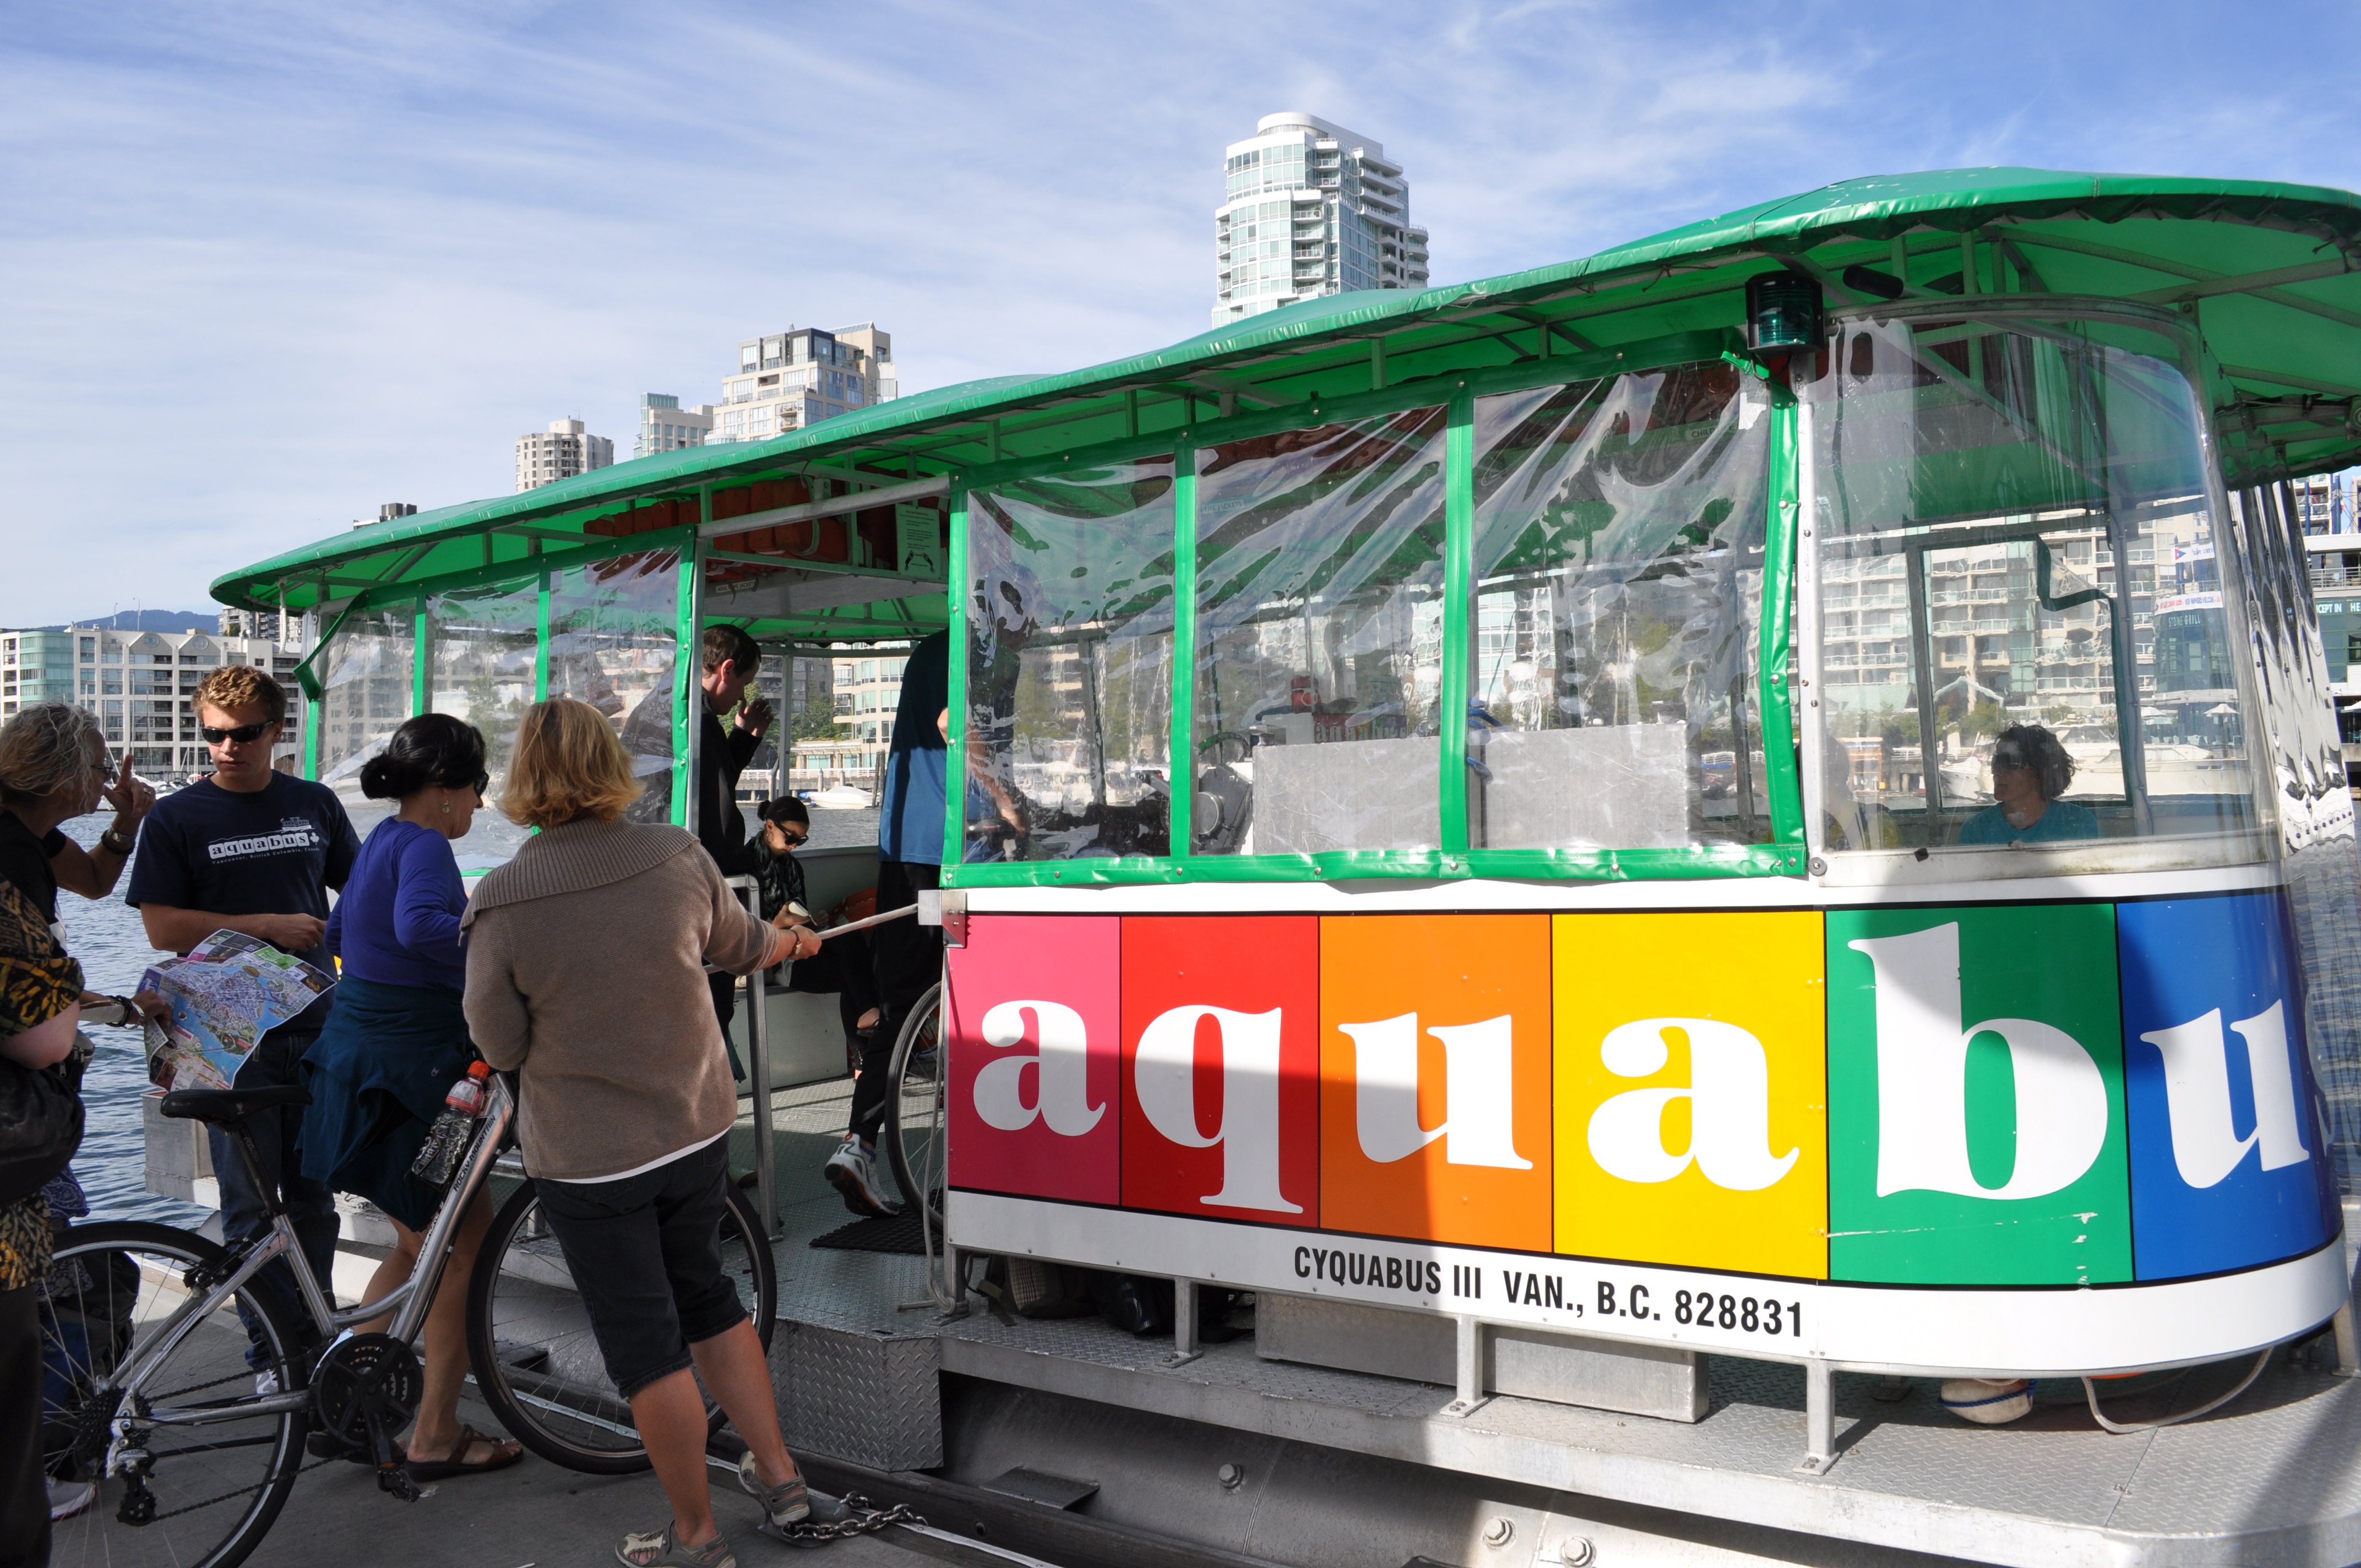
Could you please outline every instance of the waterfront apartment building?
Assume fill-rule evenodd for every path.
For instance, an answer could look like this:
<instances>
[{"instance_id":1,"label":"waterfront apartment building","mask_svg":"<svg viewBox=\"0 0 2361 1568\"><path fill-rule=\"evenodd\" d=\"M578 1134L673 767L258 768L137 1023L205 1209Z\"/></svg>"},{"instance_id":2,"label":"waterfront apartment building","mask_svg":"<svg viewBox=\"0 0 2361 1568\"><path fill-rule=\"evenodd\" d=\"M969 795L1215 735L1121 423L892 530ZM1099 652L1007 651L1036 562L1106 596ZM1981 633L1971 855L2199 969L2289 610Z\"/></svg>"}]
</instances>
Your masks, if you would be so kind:
<instances>
[{"instance_id":1,"label":"waterfront apartment building","mask_svg":"<svg viewBox=\"0 0 2361 1568\"><path fill-rule=\"evenodd\" d=\"M2361 788L2361 468L2288 481L2295 519L2303 532L2308 570L2323 651L2337 709L2348 780Z\"/></svg>"},{"instance_id":2,"label":"waterfront apartment building","mask_svg":"<svg viewBox=\"0 0 2361 1568\"><path fill-rule=\"evenodd\" d=\"M304 705L293 674L301 655L269 638L192 632L158 632L72 625L57 630L0 630L0 721L38 701L71 701L97 716L111 748L130 750L135 771L154 779L209 771L209 757L198 731L194 690L206 674L226 663L249 663L271 673L288 696L287 721L272 761L282 768L296 766L301 757Z\"/></svg>"},{"instance_id":3,"label":"waterfront apartment building","mask_svg":"<svg viewBox=\"0 0 2361 1568\"><path fill-rule=\"evenodd\" d=\"M1381 144L1308 114L1291 111L1263 116L1254 137L1226 148L1224 200L1215 212L1216 302L1211 313L1213 326L1308 299L1363 290L1424 288L1428 280L1428 232L1410 224L1408 181L1402 166L1385 158Z\"/></svg>"},{"instance_id":4,"label":"waterfront apartment building","mask_svg":"<svg viewBox=\"0 0 2361 1568\"><path fill-rule=\"evenodd\" d=\"M551 421L545 432L530 433L515 438L516 491L521 493L540 486L612 465L614 459L612 440L587 433L584 422L577 418Z\"/></svg>"},{"instance_id":5,"label":"waterfront apartment building","mask_svg":"<svg viewBox=\"0 0 2361 1568\"><path fill-rule=\"evenodd\" d=\"M803 327L740 342L738 373L724 378L721 402L714 408L709 441L730 443L765 440L892 399L898 394L890 336L871 322L831 331Z\"/></svg>"},{"instance_id":6,"label":"waterfront apartment building","mask_svg":"<svg viewBox=\"0 0 2361 1568\"><path fill-rule=\"evenodd\" d=\"M712 404L683 409L676 395L646 393L640 399L640 428L634 443L634 458L704 445L709 438L714 425L714 408Z\"/></svg>"}]
</instances>

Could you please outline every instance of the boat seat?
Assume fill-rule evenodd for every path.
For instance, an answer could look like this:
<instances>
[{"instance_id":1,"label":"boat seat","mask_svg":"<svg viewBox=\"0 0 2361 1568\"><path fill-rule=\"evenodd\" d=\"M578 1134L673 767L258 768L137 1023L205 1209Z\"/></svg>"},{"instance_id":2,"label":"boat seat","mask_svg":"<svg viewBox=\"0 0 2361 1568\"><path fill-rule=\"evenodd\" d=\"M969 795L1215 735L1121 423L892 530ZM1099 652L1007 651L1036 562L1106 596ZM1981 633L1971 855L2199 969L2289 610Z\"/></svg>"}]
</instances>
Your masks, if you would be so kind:
<instances>
[{"instance_id":1,"label":"boat seat","mask_svg":"<svg viewBox=\"0 0 2361 1568\"><path fill-rule=\"evenodd\" d=\"M160 1113L167 1118L193 1120L214 1125L225 1125L240 1122L258 1112L287 1106L309 1105L313 1101L307 1090L299 1085L275 1085L247 1089L172 1091L160 1101Z\"/></svg>"}]
</instances>

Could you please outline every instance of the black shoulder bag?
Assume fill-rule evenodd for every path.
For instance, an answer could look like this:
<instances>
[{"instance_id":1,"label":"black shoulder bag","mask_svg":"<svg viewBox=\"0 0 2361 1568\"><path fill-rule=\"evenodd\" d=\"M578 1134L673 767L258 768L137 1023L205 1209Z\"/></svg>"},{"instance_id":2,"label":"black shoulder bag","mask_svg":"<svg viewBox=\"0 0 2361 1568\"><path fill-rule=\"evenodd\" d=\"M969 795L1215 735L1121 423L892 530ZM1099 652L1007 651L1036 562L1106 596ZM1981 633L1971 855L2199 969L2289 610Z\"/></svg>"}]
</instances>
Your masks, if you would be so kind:
<instances>
[{"instance_id":1,"label":"black shoulder bag","mask_svg":"<svg viewBox=\"0 0 2361 1568\"><path fill-rule=\"evenodd\" d=\"M32 1069L0 1058L0 1205L31 1196L69 1164L81 1143L84 1129L84 1110L80 1096L68 1088L59 1067Z\"/></svg>"}]
</instances>

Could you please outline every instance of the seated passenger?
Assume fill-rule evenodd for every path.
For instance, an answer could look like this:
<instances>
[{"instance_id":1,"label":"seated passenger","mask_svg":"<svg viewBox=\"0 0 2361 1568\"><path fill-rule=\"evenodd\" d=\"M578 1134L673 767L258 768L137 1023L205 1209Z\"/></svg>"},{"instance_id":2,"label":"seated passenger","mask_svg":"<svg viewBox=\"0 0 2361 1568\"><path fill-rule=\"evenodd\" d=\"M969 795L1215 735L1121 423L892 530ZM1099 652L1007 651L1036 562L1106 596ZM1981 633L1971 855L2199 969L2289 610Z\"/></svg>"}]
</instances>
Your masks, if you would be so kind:
<instances>
[{"instance_id":1,"label":"seated passenger","mask_svg":"<svg viewBox=\"0 0 2361 1568\"><path fill-rule=\"evenodd\" d=\"M809 813L801 800L789 796L762 802L756 810L763 828L749 848L759 887L762 917L779 929L822 927L823 922L808 906L803 868L793 852L807 842L809 833ZM798 958L788 973L785 990L810 993L837 993L848 1051L857 1056L868 1046L880 1021L866 935L855 932L818 943L807 936L796 938Z\"/></svg>"},{"instance_id":2,"label":"seated passenger","mask_svg":"<svg viewBox=\"0 0 2361 1568\"><path fill-rule=\"evenodd\" d=\"M2059 799L2074 774L2074 764L2059 740L2042 725L2018 724L2003 730L1996 738L1991 764L1995 804L1963 824L1957 841L1963 846L2048 842L2100 837L2097 817L2089 808Z\"/></svg>"}]
</instances>

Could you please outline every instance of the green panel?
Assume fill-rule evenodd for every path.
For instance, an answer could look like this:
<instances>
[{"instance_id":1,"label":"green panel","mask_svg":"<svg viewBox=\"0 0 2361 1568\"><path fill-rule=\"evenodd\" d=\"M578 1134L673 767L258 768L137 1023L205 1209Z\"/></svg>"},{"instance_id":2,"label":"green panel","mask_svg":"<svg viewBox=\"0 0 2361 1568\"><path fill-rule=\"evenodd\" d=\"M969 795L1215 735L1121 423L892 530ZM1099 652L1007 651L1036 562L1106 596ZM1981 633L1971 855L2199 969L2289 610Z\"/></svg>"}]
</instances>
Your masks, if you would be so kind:
<instances>
[{"instance_id":1,"label":"green panel","mask_svg":"<svg viewBox=\"0 0 2361 1568\"><path fill-rule=\"evenodd\" d=\"M1470 665L1477 631L1474 586L1473 394L1463 389L1452 400L1446 431L1444 506L1445 521L1443 656L1439 685L1439 729L1443 750L1439 773L1440 846L1446 852L1465 851L1468 846L1466 755Z\"/></svg>"},{"instance_id":2,"label":"green panel","mask_svg":"<svg viewBox=\"0 0 2361 1568\"><path fill-rule=\"evenodd\" d=\"M544 567L538 575L536 618L536 645L535 679L533 699L536 703L545 700L549 694L552 573Z\"/></svg>"},{"instance_id":3,"label":"green panel","mask_svg":"<svg viewBox=\"0 0 2361 1568\"><path fill-rule=\"evenodd\" d=\"M700 592L703 571L703 548L694 540L682 548L677 593L677 655L673 676L673 788L670 819L675 826L688 827L696 786L691 737L697 732L692 727L703 698L697 677L701 672Z\"/></svg>"},{"instance_id":4,"label":"green panel","mask_svg":"<svg viewBox=\"0 0 2361 1568\"><path fill-rule=\"evenodd\" d=\"M960 489L950 496L950 544L948 568L950 623L947 653L947 707L955 719L947 735L946 780L947 794L941 865L946 873L964 861L966 807L966 734L970 721L966 693L969 639L967 612L972 596L970 582L967 492ZM877 800L882 806L884 779L880 777ZM951 790L950 780L961 781L961 788Z\"/></svg>"},{"instance_id":5,"label":"green panel","mask_svg":"<svg viewBox=\"0 0 2361 1568\"><path fill-rule=\"evenodd\" d=\"M1978 907L1828 911L1827 921L1830 1277L1840 1280L1948 1285L2087 1285L2133 1278L2122 1034L2114 908L2110 904L2018 905Z\"/></svg>"},{"instance_id":6,"label":"green panel","mask_svg":"<svg viewBox=\"0 0 2361 1568\"><path fill-rule=\"evenodd\" d=\"M324 706L319 696L307 694L304 701L305 725L302 759L302 778L317 781L318 772L319 729Z\"/></svg>"},{"instance_id":7,"label":"green panel","mask_svg":"<svg viewBox=\"0 0 2361 1568\"><path fill-rule=\"evenodd\" d=\"M1797 403L1792 393L1774 381L1769 477L1770 499L1759 631L1759 706L1763 734L1767 792L1775 844L1801 847L1806 838L1791 693L1786 678L1793 629L1790 611L1798 543L1799 482Z\"/></svg>"},{"instance_id":8,"label":"green panel","mask_svg":"<svg viewBox=\"0 0 2361 1568\"><path fill-rule=\"evenodd\" d=\"M424 603L421 601L414 614L413 626L414 630L412 712L414 717L431 711L432 670L431 654L431 619L425 612Z\"/></svg>"},{"instance_id":9,"label":"green panel","mask_svg":"<svg viewBox=\"0 0 2361 1568\"><path fill-rule=\"evenodd\" d=\"M1192 857L1196 763L1193 737L1195 690L1193 652L1197 632L1197 539L1195 446L1184 442L1176 452L1174 590L1175 603L1171 761L1171 808L1170 846L1175 858Z\"/></svg>"}]
</instances>

